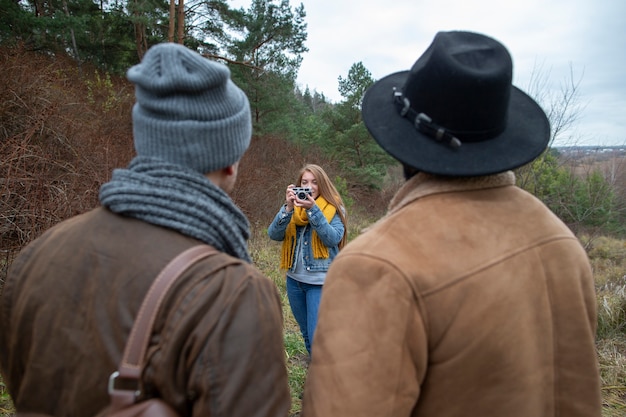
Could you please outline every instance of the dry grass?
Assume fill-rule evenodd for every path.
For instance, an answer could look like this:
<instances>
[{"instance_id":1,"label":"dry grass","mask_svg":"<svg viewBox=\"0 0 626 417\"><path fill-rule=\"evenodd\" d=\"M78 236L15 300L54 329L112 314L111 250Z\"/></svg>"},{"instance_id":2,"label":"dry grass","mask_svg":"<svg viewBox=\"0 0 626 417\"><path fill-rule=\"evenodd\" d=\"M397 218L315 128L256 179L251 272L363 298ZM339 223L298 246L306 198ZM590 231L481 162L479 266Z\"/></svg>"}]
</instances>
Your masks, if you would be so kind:
<instances>
[{"instance_id":1,"label":"dry grass","mask_svg":"<svg viewBox=\"0 0 626 417\"><path fill-rule=\"evenodd\" d=\"M582 237L583 244L587 247L594 272L598 304L598 334L597 349L602 381L603 406L603 417L614 417L626 415L626 241L607 237L594 238Z\"/></svg>"},{"instance_id":2,"label":"dry grass","mask_svg":"<svg viewBox=\"0 0 626 417\"><path fill-rule=\"evenodd\" d=\"M257 225L253 230L253 234L250 244L250 250L253 260L257 267L277 285L281 298L283 309L285 350L288 369L292 405L290 416L297 416L301 409L301 400L300 396L304 387L307 369L307 360L308 355L296 321L291 312L286 293L286 281L284 273L278 269L279 261L280 243L271 241L267 235L267 225L263 226Z\"/></svg>"}]
</instances>

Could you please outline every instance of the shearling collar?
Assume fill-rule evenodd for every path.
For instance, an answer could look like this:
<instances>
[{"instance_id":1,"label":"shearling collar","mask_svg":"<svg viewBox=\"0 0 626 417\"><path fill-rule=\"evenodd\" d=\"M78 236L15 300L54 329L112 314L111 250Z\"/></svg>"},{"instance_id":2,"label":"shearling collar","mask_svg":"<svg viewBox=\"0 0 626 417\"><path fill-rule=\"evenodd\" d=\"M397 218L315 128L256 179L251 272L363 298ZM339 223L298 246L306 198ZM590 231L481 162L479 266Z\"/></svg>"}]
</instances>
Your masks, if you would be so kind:
<instances>
[{"instance_id":1,"label":"shearling collar","mask_svg":"<svg viewBox=\"0 0 626 417\"><path fill-rule=\"evenodd\" d=\"M450 177L438 176L425 173L419 173L407 181L398 191L394 196L391 201L388 208L388 215L393 213L415 200L428 195L457 191L465 191L492 188L513 185L515 185L515 174L511 171L507 171L502 173L487 176L471 177Z\"/></svg>"}]
</instances>

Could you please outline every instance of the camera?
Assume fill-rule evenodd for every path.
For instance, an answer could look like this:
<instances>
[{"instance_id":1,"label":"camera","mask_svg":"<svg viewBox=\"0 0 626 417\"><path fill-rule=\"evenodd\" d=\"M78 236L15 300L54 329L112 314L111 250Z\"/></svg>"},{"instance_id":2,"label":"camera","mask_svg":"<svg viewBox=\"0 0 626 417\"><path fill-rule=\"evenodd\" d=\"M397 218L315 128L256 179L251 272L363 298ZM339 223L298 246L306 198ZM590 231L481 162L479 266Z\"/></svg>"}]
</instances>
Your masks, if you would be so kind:
<instances>
[{"instance_id":1,"label":"camera","mask_svg":"<svg viewBox=\"0 0 626 417\"><path fill-rule=\"evenodd\" d=\"M311 188L305 187L293 187L292 190L295 194L298 199L301 200L305 200L307 199L307 195L312 195L312 193Z\"/></svg>"}]
</instances>

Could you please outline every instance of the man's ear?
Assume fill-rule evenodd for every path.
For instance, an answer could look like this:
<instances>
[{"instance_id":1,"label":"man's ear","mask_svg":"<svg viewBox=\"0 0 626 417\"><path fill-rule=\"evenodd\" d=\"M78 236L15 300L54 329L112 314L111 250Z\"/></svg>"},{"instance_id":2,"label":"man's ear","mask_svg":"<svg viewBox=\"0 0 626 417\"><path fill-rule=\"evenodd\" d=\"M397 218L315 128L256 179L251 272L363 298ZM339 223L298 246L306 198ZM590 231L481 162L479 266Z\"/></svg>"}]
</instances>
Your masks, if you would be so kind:
<instances>
[{"instance_id":1,"label":"man's ear","mask_svg":"<svg viewBox=\"0 0 626 417\"><path fill-rule=\"evenodd\" d=\"M205 174L206 178L207 178L216 185L221 188L228 192L232 191L237 177L238 169L238 162L237 162L229 166L224 167L212 172Z\"/></svg>"},{"instance_id":2,"label":"man's ear","mask_svg":"<svg viewBox=\"0 0 626 417\"><path fill-rule=\"evenodd\" d=\"M222 167L222 171L224 172L224 174L229 176L233 175L237 172L235 168L235 166L234 164L223 168Z\"/></svg>"}]
</instances>

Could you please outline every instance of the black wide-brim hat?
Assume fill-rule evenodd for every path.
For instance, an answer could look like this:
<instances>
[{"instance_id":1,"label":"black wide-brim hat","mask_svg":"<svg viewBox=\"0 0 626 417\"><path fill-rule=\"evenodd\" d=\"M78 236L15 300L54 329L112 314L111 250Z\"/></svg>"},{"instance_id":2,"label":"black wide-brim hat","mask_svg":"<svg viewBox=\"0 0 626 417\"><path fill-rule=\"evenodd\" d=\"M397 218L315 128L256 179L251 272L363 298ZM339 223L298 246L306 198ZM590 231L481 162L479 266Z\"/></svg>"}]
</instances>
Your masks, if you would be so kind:
<instances>
[{"instance_id":1,"label":"black wide-brim hat","mask_svg":"<svg viewBox=\"0 0 626 417\"><path fill-rule=\"evenodd\" d=\"M382 148L399 161L420 171L447 176L481 176L507 171L521 166L533 160L545 150L550 140L550 124L543 110L531 97L512 85L512 60L506 48L495 39L476 33L455 31L438 33L429 47L409 71L398 72L380 79L366 91L362 105L362 116L367 129Z\"/></svg>"}]
</instances>

